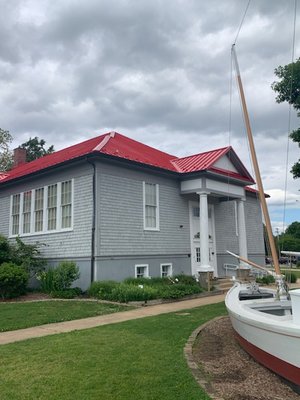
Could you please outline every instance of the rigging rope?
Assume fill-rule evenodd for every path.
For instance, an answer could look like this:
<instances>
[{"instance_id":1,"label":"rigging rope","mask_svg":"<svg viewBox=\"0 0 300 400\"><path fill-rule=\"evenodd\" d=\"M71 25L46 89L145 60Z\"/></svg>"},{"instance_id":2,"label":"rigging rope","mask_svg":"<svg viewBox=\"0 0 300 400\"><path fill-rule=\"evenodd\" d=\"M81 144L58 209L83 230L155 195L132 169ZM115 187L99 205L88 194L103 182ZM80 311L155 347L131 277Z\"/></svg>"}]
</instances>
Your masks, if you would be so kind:
<instances>
[{"instance_id":1,"label":"rigging rope","mask_svg":"<svg viewBox=\"0 0 300 400\"><path fill-rule=\"evenodd\" d=\"M289 153L289 140L291 128L291 115L292 105L290 100L289 104L288 120L287 137L286 156L285 171L284 192L283 213L282 230L284 234L285 229L286 219L286 212L287 190L288 173ZM294 5L294 10L293 33L292 46L291 67L290 90L290 98L291 100L293 87L294 64L293 66L294 60L295 48L296 26L297 4L297 0L295 0Z\"/></svg>"},{"instance_id":2,"label":"rigging rope","mask_svg":"<svg viewBox=\"0 0 300 400\"><path fill-rule=\"evenodd\" d=\"M247 5L242 19L239 27L234 41L233 44L236 44L240 31L244 22L244 20L246 16L251 0L248 0L248 4Z\"/></svg>"}]
</instances>

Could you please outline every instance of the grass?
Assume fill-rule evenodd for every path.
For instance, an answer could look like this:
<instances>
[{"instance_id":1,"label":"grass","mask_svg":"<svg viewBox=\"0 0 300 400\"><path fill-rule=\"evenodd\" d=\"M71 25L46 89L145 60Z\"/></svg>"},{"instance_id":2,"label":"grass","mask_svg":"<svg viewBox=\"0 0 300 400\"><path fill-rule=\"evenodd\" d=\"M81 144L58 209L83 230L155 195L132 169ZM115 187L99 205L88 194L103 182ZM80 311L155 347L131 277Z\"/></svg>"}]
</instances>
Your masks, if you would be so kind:
<instances>
[{"instance_id":1,"label":"grass","mask_svg":"<svg viewBox=\"0 0 300 400\"><path fill-rule=\"evenodd\" d=\"M226 313L224 302L186 311L145 318L91 329L30 340L0 347L0 386L1 400L78 400L138 400L208 400L209 398L196 383L187 366L183 353L184 346L190 334L196 327L210 319Z\"/></svg>"},{"instance_id":2,"label":"grass","mask_svg":"<svg viewBox=\"0 0 300 400\"><path fill-rule=\"evenodd\" d=\"M41 301L39 302L9 303L0 303L0 332L21 329L45 324L72 320L107 314L130 309L129 307L111 304L105 304L92 301Z\"/></svg>"}]
</instances>

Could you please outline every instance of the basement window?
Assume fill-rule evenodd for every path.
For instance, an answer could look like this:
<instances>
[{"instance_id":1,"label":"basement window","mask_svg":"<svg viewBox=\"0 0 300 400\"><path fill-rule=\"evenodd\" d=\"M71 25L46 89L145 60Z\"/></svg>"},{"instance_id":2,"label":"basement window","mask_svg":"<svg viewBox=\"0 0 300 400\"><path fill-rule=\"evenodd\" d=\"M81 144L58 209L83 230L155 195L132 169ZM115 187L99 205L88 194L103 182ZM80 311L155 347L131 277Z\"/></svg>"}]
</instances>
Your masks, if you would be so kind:
<instances>
[{"instance_id":1,"label":"basement window","mask_svg":"<svg viewBox=\"0 0 300 400\"><path fill-rule=\"evenodd\" d=\"M145 265L135 265L135 278L148 278L149 276L149 267L146 263Z\"/></svg>"}]
</instances>

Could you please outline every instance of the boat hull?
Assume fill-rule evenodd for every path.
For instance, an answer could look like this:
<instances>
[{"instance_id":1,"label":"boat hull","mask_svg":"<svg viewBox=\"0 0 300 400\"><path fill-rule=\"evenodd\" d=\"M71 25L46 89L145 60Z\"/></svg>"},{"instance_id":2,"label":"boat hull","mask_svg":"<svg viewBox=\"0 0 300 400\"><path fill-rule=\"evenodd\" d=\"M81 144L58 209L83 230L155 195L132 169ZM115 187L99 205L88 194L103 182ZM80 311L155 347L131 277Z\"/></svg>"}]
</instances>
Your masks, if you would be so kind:
<instances>
[{"instance_id":1,"label":"boat hull","mask_svg":"<svg viewBox=\"0 0 300 400\"><path fill-rule=\"evenodd\" d=\"M300 388L300 325L294 323L292 315L274 315L266 313L266 309L272 306L280 308L280 303L274 299L253 300L239 301L239 291L243 289L241 285L237 285L228 292L225 302L237 339L241 345L253 358L266 367L292 383L298 388Z\"/></svg>"},{"instance_id":2,"label":"boat hull","mask_svg":"<svg viewBox=\"0 0 300 400\"><path fill-rule=\"evenodd\" d=\"M242 337L235 331L235 335L238 341L245 351L249 354L258 362L282 377L297 386L298 392L300 389L300 375L299 368L271 354L264 351L258 347L249 342Z\"/></svg>"}]
</instances>

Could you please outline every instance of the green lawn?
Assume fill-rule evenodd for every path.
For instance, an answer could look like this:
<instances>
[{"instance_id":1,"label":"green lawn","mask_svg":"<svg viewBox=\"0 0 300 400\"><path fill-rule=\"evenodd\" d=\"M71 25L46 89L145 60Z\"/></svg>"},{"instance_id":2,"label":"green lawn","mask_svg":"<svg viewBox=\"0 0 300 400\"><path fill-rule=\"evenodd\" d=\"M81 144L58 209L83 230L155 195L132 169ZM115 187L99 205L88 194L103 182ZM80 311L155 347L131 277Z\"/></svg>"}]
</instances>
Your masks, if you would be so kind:
<instances>
[{"instance_id":1,"label":"green lawn","mask_svg":"<svg viewBox=\"0 0 300 400\"><path fill-rule=\"evenodd\" d=\"M83 331L79 331L30 340L0 347L0 400L97 400L209 400L208 396L199 388L187 366L183 353L184 346L189 336L194 329L208 320L226 313L224 303L220 303L182 312L168 314L99 327Z\"/></svg>"},{"instance_id":2,"label":"green lawn","mask_svg":"<svg viewBox=\"0 0 300 400\"><path fill-rule=\"evenodd\" d=\"M117 312L130 309L130 307L110 304L106 304L90 301L41 301L39 302L9 303L0 303L0 332L19 329L51 323L84 318Z\"/></svg>"}]
</instances>

